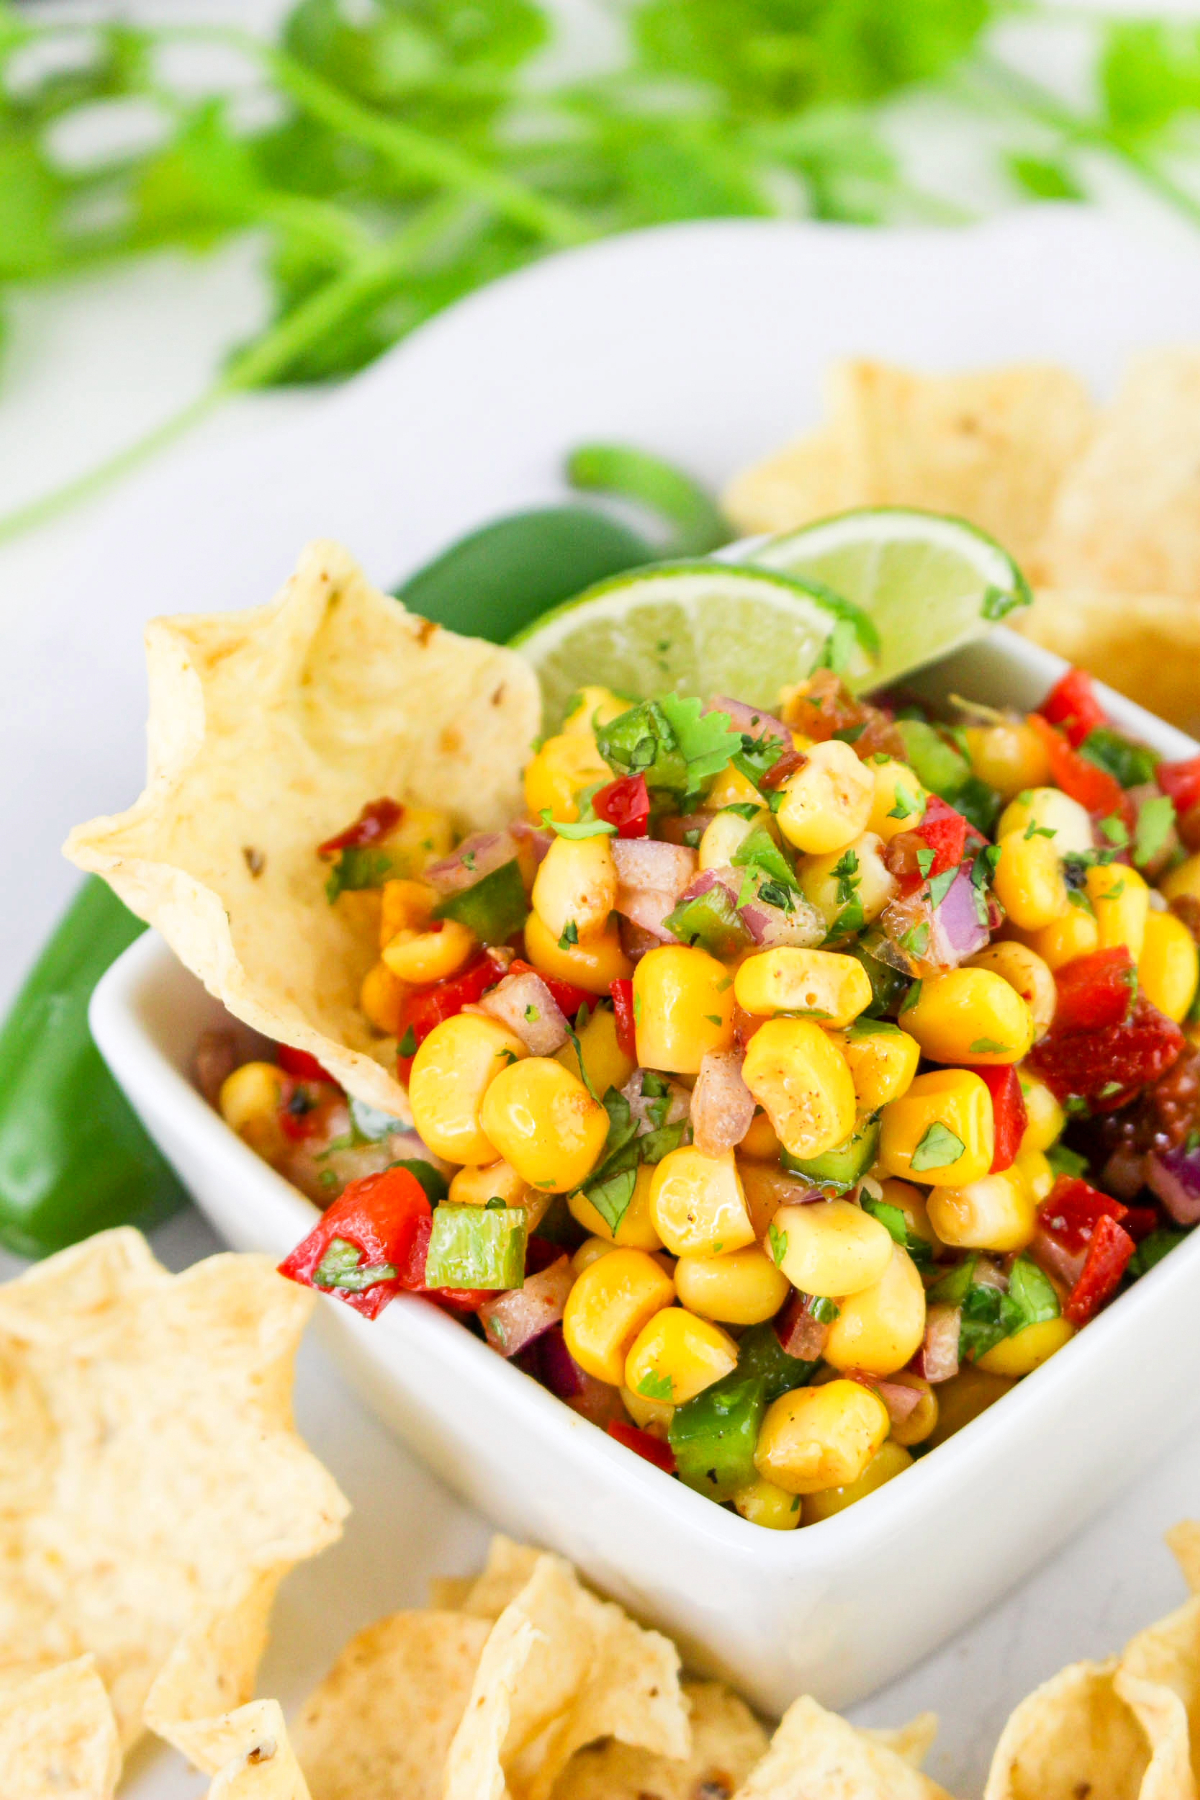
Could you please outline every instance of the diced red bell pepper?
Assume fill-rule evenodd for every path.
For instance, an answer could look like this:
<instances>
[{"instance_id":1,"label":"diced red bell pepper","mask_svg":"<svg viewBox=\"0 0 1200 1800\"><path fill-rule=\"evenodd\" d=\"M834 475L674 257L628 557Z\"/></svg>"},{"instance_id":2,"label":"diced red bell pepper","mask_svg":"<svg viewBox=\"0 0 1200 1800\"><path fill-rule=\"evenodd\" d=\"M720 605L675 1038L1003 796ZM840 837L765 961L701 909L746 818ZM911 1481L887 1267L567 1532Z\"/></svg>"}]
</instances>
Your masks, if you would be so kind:
<instances>
[{"instance_id":1,"label":"diced red bell pepper","mask_svg":"<svg viewBox=\"0 0 1200 1800\"><path fill-rule=\"evenodd\" d=\"M505 964L485 950L457 975L437 983L415 989L407 995L402 1005L397 1036L403 1046L411 1031L412 1049L399 1055L397 1063L397 1075L402 1084L407 1085L415 1051L438 1023L461 1012L466 1005L476 1003L486 991L501 980L505 972Z\"/></svg>"},{"instance_id":2,"label":"diced red bell pepper","mask_svg":"<svg viewBox=\"0 0 1200 1800\"><path fill-rule=\"evenodd\" d=\"M1011 1167L1016 1158L1028 1122L1026 1105L1015 1065L981 1065L971 1070L983 1080L991 1095L994 1126L994 1152L991 1172L1001 1172Z\"/></svg>"},{"instance_id":3,"label":"diced red bell pepper","mask_svg":"<svg viewBox=\"0 0 1200 1800\"><path fill-rule=\"evenodd\" d=\"M1089 1244L1083 1270L1068 1297L1063 1310L1068 1321L1077 1328L1087 1324L1116 1291L1135 1248L1134 1239L1109 1215L1098 1219Z\"/></svg>"},{"instance_id":4,"label":"diced red bell pepper","mask_svg":"<svg viewBox=\"0 0 1200 1800\"><path fill-rule=\"evenodd\" d=\"M609 987L615 1015L617 1042L624 1053L635 1060L637 1056L636 1037L633 997L633 983L631 977L613 981Z\"/></svg>"},{"instance_id":5,"label":"diced red bell pepper","mask_svg":"<svg viewBox=\"0 0 1200 1800\"><path fill-rule=\"evenodd\" d=\"M674 1474L676 1465L673 1452L668 1444L636 1426L619 1421L611 1421L607 1427L608 1435L667 1474Z\"/></svg>"},{"instance_id":6,"label":"diced red bell pepper","mask_svg":"<svg viewBox=\"0 0 1200 1800\"><path fill-rule=\"evenodd\" d=\"M1200 756L1177 762L1165 762L1158 765L1156 776L1160 788L1172 801L1178 816L1182 817L1200 805Z\"/></svg>"},{"instance_id":7,"label":"diced red bell pepper","mask_svg":"<svg viewBox=\"0 0 1200 1800\"><path fill-rule=\"evenodd\" d=\"M423 1225L427 1244L432 1208L420 1184L408 1170L393 1168L349 1183L306 1238L279 1264L279 1272L295 1282L333 1295L364 1316L373 1320L407 1284L405 1277L410 1266L415 1242ZM349 1274L380 1269L395 1271L357 1291L317 1277L334 1240L340 1240L360 1252L357 1268Z\"/></svg>"},{"instance_id":8,"label":"diced red bell pepper","mask_svg":"<svg viewBox=\"0 0 1200 1800\"><path fill-rule=\"evenodd\" d=\"M400 1271L400 1284L402 1288L457 1314L468 1314L477 1311L484 1301L496 1297L493 1290L432 1289L425 1285L425 1272L429 1245L432 1232L432 1210L419 1221L404 1264Z\"/></svg>"},{"instance_id":9,"label":"diced red bell pepper","mask_svg":"<svg viewBox=\"0 0 1200 1800\"><path fill-rule=\"evenodd\" d=\"M970 822L938 795L930 794L925 813L919 825L914 828L912 835L921 839L925 846L935 851L934 860L927 873L929 877L935 877L961 864L965 851Z\"/></svg>"},{"instance_id":10,"label":"diced red bell pepper","mask_svg":"<svg viewBox=\"0 0 1200 1800\"><path fill-rule=\"evenodd\" d=\"M276 1062L286 1073L300 1080L319 1081L339 1085L314 1056L307 1052L279 1043L276 1052Z\"/></svg>"},{"instance_id":11,"label":"diced red bell pepper","mask_svg":"<svg viewBox=\"0 0 1200 1800\"><path fill-rule=\"evenodd\" d=\"M601 788L593 795L592 806L597 818L616 826L619 838L637 838L649 835L650 802L645 776L640 775L620 778Z\"/></svg>"},{"instance_id":12,"label":"diced red bell pepper","mask_svg":"<svg viewBox=\"0 0 1200 1800\"><path fill-rule=\"evenodd\" d=\"M365 805L355 821L341 832L319 845L318 856L331 859L344 849L364 847L382 840L400 823L404 813L404 807L386 796Z\"/></svg>"},{"instance_id":13,"label":"diced red bell pepper","mask_svg":"<svg viewBox=\"0 0 1200 1800\"><path fill-rule=\"evenodd\" d=\"M1107 724L1107 717L1095 693L1092 678L1084 669L1072 668L1054 686L1039 709L1040 716L1064 731L1072 747L1078 748L1092 729Z\"/></svg>"},{"instance_id":14,"label":"diced red bell pepper","mask_svg":"<svg viewBox=\"0 0 1200 1800\"><path fill-rule=\"evenodd\" d=\"M582 1005L587 1005L593 1009L598 998L594 993L538 969L520 957L515 957L509 965L509 974L533 973L537 975L547 987L558 1006L568 1020L573 1020Z\"/></svg>"},{"instance_id":15,"label":"diced red bell pepper","mask_svg":"<svg viewBox=\"0 0 1200 1800\"><path fill-rule=\"evenodd\" d=\"M1056 1035L1067 1036L1094 1031L1121 1023L1130 1015L1137 992L1136 967L1128 947L1118 946L1088 954L1059 967L1055 972L1057 1002L1052 1027Z\"/></svg>"},{"instance_id":16,"label":"diced red bell pepper","mask_svg":"<svg viewBox=\"0 0 1200 1800\"><path fill-rule=\"evenodd\" d=\"M1074 1096L1086 1101L1094 1112L1110 1112L1125 1104L1140 1089L1166 1072L1179 1056L1185 1042L1181 1029L1139 994L1129 1017L1116 1024L1073 1035L1062 1035L1054 1028L1029 1051L1028 1064L1062 1103Z\"/></svg>"},{"instance_id":17,"label":"diced red bell pepper","mask_svg":"<svg viewBox=\"0 0 1200 1800\"><path fill-rule=\"evenodd\" d=\"M1076 752L1065 736L1038 713L1028 715L1028 723L1039 735L1047 752L1053 782L1088 811L1106 817L1116 813L1125 818L1130 807L1124 791L1113 776Z\"/></svg>"},{"instance_id":18,"label":"diced red bell pepper","mask_svg":"<svg viewBox=\"0 0 1200 1800\"><path fill-rule=\"evenodd\" d=\"M1121 1224L1125 1221L1130 1210L1120 1202L1078 1177L1061 1174L1039 1210L1039 1221L1042 1228L1050 1232L1066 1251L1073 1255L1082 1252L1090 1242L1099 1218L1106 1217Z\"/></svg>"}]
</instances>

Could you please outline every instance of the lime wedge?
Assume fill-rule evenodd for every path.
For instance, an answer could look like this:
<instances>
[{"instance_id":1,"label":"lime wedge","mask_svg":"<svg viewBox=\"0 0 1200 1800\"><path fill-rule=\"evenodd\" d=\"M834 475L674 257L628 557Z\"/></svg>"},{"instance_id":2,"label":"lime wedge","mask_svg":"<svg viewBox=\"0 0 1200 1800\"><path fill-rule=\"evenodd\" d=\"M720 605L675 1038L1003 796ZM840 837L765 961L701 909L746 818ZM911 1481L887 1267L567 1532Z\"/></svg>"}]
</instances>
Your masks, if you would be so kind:
<instances>
[{"instance_id":1,"label":"lime wedge","mask_svg":"<svg viewBox=\"0 0 1200 1800\"><path fill-rule=\"evenodd\" d=\"M856 688L883 686L984 634L1008 613L1031 603L1030 589L1013 560L995 540L960 519L904 508L879 508L851 511L753 546L733 547L731 553L773 570L824 584L868 613L883 643L880 659L865 677L855 669L847 677Z\"/></svg>"},{"instance_id":2,"label":"lime wedge","mask_svg":"<svg viewBox=\"0 0 1200 1800\"><path fill-rule=\"evenodd\" d=\"M545 730L557 729L572 693L584 684L601 684L635 700L666 692L705 696L727 694L766 709L775 707L782 685L802 679L824 660L860 683L869 678L879 646L873 626L859 608L816 583L757 568L711 561L660 564L602 582L549 612L510 641L534 665L542 683Z\"/></svg>"}]
</instances>

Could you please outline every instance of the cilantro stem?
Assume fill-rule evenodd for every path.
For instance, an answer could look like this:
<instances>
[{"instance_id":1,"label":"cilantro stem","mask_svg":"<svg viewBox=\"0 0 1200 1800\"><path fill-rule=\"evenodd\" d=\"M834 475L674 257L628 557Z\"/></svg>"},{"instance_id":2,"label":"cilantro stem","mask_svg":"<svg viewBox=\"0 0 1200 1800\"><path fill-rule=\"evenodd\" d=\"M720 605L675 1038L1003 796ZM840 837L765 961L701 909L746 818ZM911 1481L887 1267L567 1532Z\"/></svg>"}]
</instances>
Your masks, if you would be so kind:
<instances>
[{"instance_id":1,"label":"cilantro stem","mask_svg":"<svg viewBox=\"0 0 1200 1800\"><path fill-rule=\"evenodd\" d=\"M232 359L219 378L208 389L167 420L96 467L0 518L0 544L46 523L73 506L91 498L193 429L227 397L265 384L375 292L386 287L441 236L461 214L461 201L447 196L433 201L390 238L372 247Z\"/></svg>"}]
</instances>

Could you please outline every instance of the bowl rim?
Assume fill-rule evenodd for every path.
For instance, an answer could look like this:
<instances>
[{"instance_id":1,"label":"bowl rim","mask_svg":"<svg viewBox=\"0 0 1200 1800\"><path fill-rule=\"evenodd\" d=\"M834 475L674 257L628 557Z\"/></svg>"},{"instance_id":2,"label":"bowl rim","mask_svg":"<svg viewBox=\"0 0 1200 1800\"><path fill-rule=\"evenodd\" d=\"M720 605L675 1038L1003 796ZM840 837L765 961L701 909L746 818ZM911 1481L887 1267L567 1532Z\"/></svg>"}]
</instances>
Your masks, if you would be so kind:
<instances>
[{"instance_id":1,"label":"bowl rim","mask_svg":"<svg viewBox=\"0 0 1200 1800\"><path fill-rule=\"evenodd\" d=\"M1144 1311L1191 1282L1200 1247L1199 1232L1161 1261L1058 1353L1018 1382L1001 1404L989 1407L928 1455L916 1458L901 1482L893 1481L823 1522L821 1533L765 1531L654 1467L585 1419L434 1306L404 1294L369 1326L343 1307L341 1313L363 1329L426 1339L459 1378L486 1384L496 1405L525 1415L526 1428L561 1436L600 1478L617 1484L675 1524L715 1541L725 1555L791 1574L847 1561L865 1541L902 1529L908 1516L925 1508L936 1485L961 1489L970 1479L974 1463L1006 1455L1006 1446L1042 1419L1045 1429L1074 1389L1089 1387L1092 1366L1103 1362L1115 1337L1134 1332ZM134 1106L148 1094L201 1156L222 1162L243 1189L266 1236L273 1237L291 1214L296 1229L278 1249L282 1256L311 1229L321 1210L227 1128L153 1031L140 1006L146 982L169 965L187 973L153 930L134 942L100 979L93 996L88 1017L98 1048ZM1200 743L1099 681L1096 690L1113 722L1173 759L1200 754ZM1047 689L1071 665L1002 626L965 650L998 657L1010 669ZM319 1295L323 1305L337 1307L336 1299Z\"/></svg>"}]
</instances>

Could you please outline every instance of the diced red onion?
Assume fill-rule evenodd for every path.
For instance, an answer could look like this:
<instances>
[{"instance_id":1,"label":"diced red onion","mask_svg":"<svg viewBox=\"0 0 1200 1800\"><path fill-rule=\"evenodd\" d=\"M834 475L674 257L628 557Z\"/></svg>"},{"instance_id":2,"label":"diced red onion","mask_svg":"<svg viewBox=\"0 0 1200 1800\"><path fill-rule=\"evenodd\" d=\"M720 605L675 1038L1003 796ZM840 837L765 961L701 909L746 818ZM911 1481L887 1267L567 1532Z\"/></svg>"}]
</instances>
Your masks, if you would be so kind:
<instances>
[{"instance_id":1,"label":"diced red onion","mask_svg":"<svg viewBox=\"0 0 1200 1800\"><path fill-rule=\"evenodd\" d=\"M1029 1255L1046 1274L1069 1290L1074 1287L1082 1273L1087 1253L1086 1247L1082 1250L1074 1253L1067 1250L1053 1234L1040 1227L1029 1247Z\"/></svg>"},{"instance_id":2,"label":"diced red onion","mask_svg":"<svg viewBox=\"0 0 1200 1800\"><path fill-rule=\"evenodd\" d=\"M1147 1159L1147 1183L1177 1226L1191 1226L1200 1221L1200 1152L1179 1148L1151 1154Z\"/></svg>"},{"instance_id":3,"label":"diced red onion","mask_svg":"<svg viewBox=\"0 0 1200 1800\"><path fill-rule=\"evenodd\" d=\"M968 865L962 866L939 906L931 907L926 889L889 903L879 918L884 937L869 946L872 955L911 976L919 971L932 972L954 968L986 946L989 940L989 922L980 918ZM906 948L924 925L927 929L920 953Z\"/></svg>"},{"instance_id":4,"label":"diced red onion","mask_svg":"<svg viewBox=\"0 0 1200 1800\"><path fill-rule=\"evenodd\" d=\"M775 1332L784 1351L788 1354L806 1361L816 1361L823 1352L830 1327L816 1318L810 1310L811 1300L809 1296L796 1292L790 1298L774 1322Z\"/></svg>"},{"instance_id":5,"label":"diced red onion","mask_svg":"<svg viewBox=\"0 0 1200 1800\"><path fill-rule=\"evenodd\" d=\"M611 839L611 849L619 883L623 888L657 890L676 898L685 888L696 873L697 852L689 847L648 838Z\"/></svg>"},{"instance_id":6,"label":"diced red onion","mask_svg":"<svg viewBox=\"0 0 1200 1800\"><path fill-rule=\"evenodd\" d=\"M650 950L656 948L666 940L663 936L643 929L625 917L618 915L619 934L622 948L626 956L635 963Z\"/></svg>"},{"instance_id":7,"label":"diced red onion","mask_svg":"<svg viewBox=\"0 0 1200 1800\"><path fill-rule=\"evenodd\" d=\"M541 1337L538 1348L538 1376L542 1383L559 1398L568 1402L582 1394L588 1378L583 1370L574 1361L566 1347L561 1325L555 1324Z\"/></svg>"},{"instance_id":8,"label":"diced red onion","mask_svg":"<svg viewBox=\"0 0 1200 1800\"><path fill-rule=\"evenodd\" d=\"M645 1071L637 1069L621 1091L629 1104L632 1117L637 1121L639 1135L656 1128L663 1096L643 1095L642 1082ZM675 1124L689 1117L691 1094L683 1085L660 1076L659 1081L665 1080L667 1088L667 1105L660 1122L665 1125Z\"/></svg>"},{"instance_id":9,"label":"diced red onion","mask_svg":"<svg viewBox=\"0 0 1200 1800\"><path fill-rule=\"evenodd\" d=\"M676 901L672 894L659 890L618 886L616 911L634 926L651 937L655 945L678 941L666 927L664 921L674 909Z\"/></svg>"},{"instance_id":10,"label":"diced red onion","mask_svg":"<svg viewBox=\"0 0 1200 1800\"><path fill-rule=\"evenodd\" d=\"M539 865L549 850L555 834L526 820L517 819L508 828L513 838L519 842L528 844L536 861Z\"/></svg>"},{"instance_id":11,"label":"diced red onion","mask_svg":"<svg viewBox=\"0 0 1200 1800\"><path fill-rule=\"evenodd\" d=\"M757 738L780 739L790 747L792 741L789 729L782 721L758 708L726 696L718 696L710 701L703 709L703 713L724 712L729 716L732 728L739 733Z\"/></svg>"},{"instance_id":12,"label":"diced red onion","mask_svg":"<svg viewBox=\"0 0 1200 1800\"><path fill-rule=\"evenodd\" d=\"M517 846L510 832L506 831L472 834L449 856L429 865L423 877L442 895L451 895L469 888L516 856Z\"/></svg>"},{"instance_id":13,"label":"diced red onion","mask_svg":"<svg viewBox=\"0 0 1200 1800\"><path fill-rule=\"evenodd\" d=\"M665 841L684 846L691 834L696 834L692 841L696 843L716 814L715 810L703 809L691 814L681 815L669 815L662 821L661 826Z\"/></svg>"},{"instance_id":14,"label":"diced red onion","mask_svg":"<svg viewBox=\"0 0 1200 1800\"><path fill-rule=\"evenodd\" d=\"M901 1382L873 1379L869 1382L886 1407L892 1424L903 1424L911 1415L923 1398L923 1390Z\"/></svg>"},{"instance_id":15,"label":"diced red onion","mask_svg":"<svg viewBox=\"0 0 1200 1800\"><path fill-rule=\"evenodd\" d=\"M711 891L714 886L722 886L729 897L731 905L736 906L737 898L741 883L741 873L729 865L721 865L695 874L678 896L678 904L684 904Z\"/></svg>"},{"instance_id":16,"label":"diced red onion","mask_svg":"<svg viewBox=\"0 0 1200 1800\"><path fill-rule=\"evenodd\" d=\"M928 1308L924 1340L913 1361L913 1368L933 1385L953 1378L959 1372L959 1343L962 1308L943 1303L936 1303Z\"/></svg>"},{"instance_id":17,"label":"diced red onion","mask_svg":"<svg viewBox=\"0 0 1200 1800\"><path fill-rule=\"evenodd\" d=\"M499 1021L520 1037L533 1056L550 1056L568 1040L569 1034L565 1018L545 982L533 970L506 977L497 986L486 993L479 1003L480 1009Z\"/></svg>"},{"instance_id":18,"label":"diced red onion","mask_svg":"<svg viewBox=\"0 0 1200 1800\"><path fill-rule=\"evenodd\" d=\"M824 919L817 909L802 899L796 899L789 910L755 900L748 902L739 909L739 915L756 946L763 949L784 946L810 948L819 945L825 938L827 929Z\"/></svg>"},{"instance_id":19,"label":"diced red onion","mask_svg":"<svg viewBox=\"0 0 1200 1800\"><path fill-rule=\"evenodd\" d=\"M704 1156L717 1157L736 1147L746 1135L754 1116L755 1102L742 1077L742 1058L737 1052L707 1052L702 1059L697 1080L690 1098L690 1116L695 1146Z\"/></svg>"},{"instance_id":20,"label":"diced red onion","mask_svg":"<svg viewBox=\"0 0 1200 1800\"><path fill-rule=\"evenodd\" d=\"M1146 1156L1128 1144L1120 1144L1110 1155L1105 1163L1100 1180L1100 1185L1104 1192L1125 1203L1132 1202L1148 1180Z\"/></svg>"},{"instance_id":21,"label":"diced red onion","mask_svg":"<svg viewBox=\"0 0 1200 1800\"><path fill-rule=\"evenodd\" d=\"M987 1257L980 1256L976 1258L972 1274L973 1285L997 1288L1006 1291L1008 1286L1008 1279L998 1264Z\"/></svg>"},{"instance_id":22,"label":"diced red onion","mask_svg":"<svg viewBox=\"0 0 1200 1800\"><path fill-rule=\"evenodd\" d=\"M480 1305L478 1312L488 1343L507 1359L513 1357L561 1320L574 1278L569 1259L564 1254L541 1271L527 1278L522 1288L502 1292Z\"/></svg>"},{"instance_id":23,"label":"diced red onion","mask_svg":"<svg viewBox=\"0 0 1200 1800\"><path fill-rule=\"evenodd\" d=\"M963 865L941 902L934 910L934 942L929 947L943 967L955 967L985 947L989 939L988 923L980 918L976 903L977 891L972 881L969 865Z\"/></svg>"}]
</instances>

